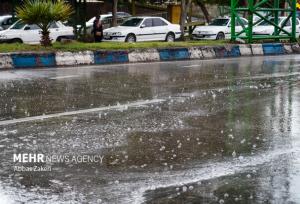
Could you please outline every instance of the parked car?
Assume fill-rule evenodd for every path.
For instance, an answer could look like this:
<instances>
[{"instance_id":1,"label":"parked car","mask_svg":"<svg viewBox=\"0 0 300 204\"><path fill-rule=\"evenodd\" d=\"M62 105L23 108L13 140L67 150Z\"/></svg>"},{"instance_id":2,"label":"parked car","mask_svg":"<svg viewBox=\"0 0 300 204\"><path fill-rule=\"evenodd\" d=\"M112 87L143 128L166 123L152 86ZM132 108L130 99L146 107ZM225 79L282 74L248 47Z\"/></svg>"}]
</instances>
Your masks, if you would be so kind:
<instances>
[{"instance_id":1,"label":"parked car","mask_svg":"<svg viewBox=\"0 0 300 204\"><path fill-rule=\"evenodd\" d=\"M119 26L105 29L103 34L104 40L109 41L133 42L140 41L167 41L171 42L179 38L181 34L180 30L180 26L176 24L172 24L163 18L159 17L132 17Z\"/></svg>"},{"instance_id":2,"label":"parked car","mask_svg":"<svg viewBox=\"0 0 300 204\"><path fill-rule=\"evenodd\" d=\"M272 35L274 32L274 26L269 23L270 22L263 20L265 21L263 21L253 28L253 35ZM283 24L287 18L288 17L279 17L279 26L284 28L286 31L291 32L292 30L292 20L291 18L287 21L285 25L283 27ZM297 17L296 22L296 37L299 38L300 34L300 21ZM269 21L274 22L275 19L274 18L270 18ZM280 34L284 35L286 33L281 32Z\"/></svg>"},{"instance_id":3,"label":"parked car","mask_svg":"<svg viewBox=\"0 0 300 204\"><path fill-rule=\"evenodd\" d=\"M212 21L209 25L205 26L197 26L194 30L192 34L193 39L200 39L215 40L219 40L230 39L231 37L231 18L227 17L222 17L224 18L217 18ZM243 30L242 26L239 21L236 21L236 31L237 33ZM241 17L241 19L244 25L247 25L248 23L247 19Z\"/></svg>"},{"instance_id":4,"label":"parked car","mask_svg":"<svg viewBox=\"0 0 300 204\"><path fill-rule=\"evenodd\" d=\"M15 22L12 16L10 15L3 15L5 16L0 16L0 31L7 29L9 27Z\"/></svg>"},{"instance_id":5,"label":"parked car","mask_svg":"<svg viewBox=\"0 0 300 204\"><path fill-rule=\"evenodd\" d=\"M128 13L126 12L117 12L117 16L120 17L128 18L132 16ZM112 12L107 13L110 14L112 15Z\"/></svg>"},{"instance_id":6,"label":"parked car","mask_svg":"<svg viewBox=\"0 0 300 204\"><path fill-rule=\"evenodd\" d=\"M106 14L100 15L100 19L104 29L111 27L112 19L112 15L113 14L110 13ZM130 17L131 17L131 15L125 12L117 12L117 24L119 25L121 24ZM86 23L87 33L91 33L93 25L94 20L95 22L95 16L88 21Z\"/></svg>"},{"instance_id":7,"label":"parked car","mask_svg":"<svg viewBox=\"0 0 300 204\"><path fill-rule=\"evenodd\" d=\"M30 25L29 24L25 24L20 20L14 24L6 30L0 31L0 42L16 42L30 44L39 44L41 39L41 30L38 26L34 24ZM74 37L73 28L68 26L66 26L60 22L53 22L50 26L50 39L53 41L59 41L63 39L64 38L72 38Z\"/></svg>"}]
</instances>

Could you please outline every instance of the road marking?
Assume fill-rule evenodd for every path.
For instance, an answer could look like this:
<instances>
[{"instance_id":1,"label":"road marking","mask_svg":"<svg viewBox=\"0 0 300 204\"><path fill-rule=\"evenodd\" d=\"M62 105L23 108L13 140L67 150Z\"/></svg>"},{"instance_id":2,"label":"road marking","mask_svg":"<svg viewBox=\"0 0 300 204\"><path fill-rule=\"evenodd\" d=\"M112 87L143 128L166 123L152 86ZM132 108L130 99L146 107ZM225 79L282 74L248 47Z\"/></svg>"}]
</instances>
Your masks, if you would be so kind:
<instances>
[{"instance_id":1,"label":"road marking","mask_svg":"<svg viewBox=\"0 0 300 204\"><path fill-rule=\"evenodd\" d=\"M196 65L192 65L182 66L183 68L187 68L198 67L203 66L198 64Z\"/></svg>"},{"instance_id":2,"label":"road marking","mask_svg":"<svg viewBox=\"0 0 300 204\"><path fill-rule=\"evenodd\" d=\"M151 104L164 102L166 100L160 99L154 99L150 100L138 101L134 102L120 105L108 106L96 108L88 109L73 111L65 112L54 114L35 116L30 117L15 119L3 121L0 121L0 126L8 125L13 124L32 121L48 119L53 118L58 118L58 117L74 115L88 113L104 111L111 110L125 110L130 107L139 107Z\"/></svg>"},{"instance_id":3,"label":"road marking","mask_svg":"<svg viewBox=\"0 0 300 204\"><path fill-rule=\"evenodd\" d=\"M78 75L70 75L66 76L60 76L49 78L54 80L57 79L65 79L70 78L81 77Z\"/></svg>"}]
</instances>

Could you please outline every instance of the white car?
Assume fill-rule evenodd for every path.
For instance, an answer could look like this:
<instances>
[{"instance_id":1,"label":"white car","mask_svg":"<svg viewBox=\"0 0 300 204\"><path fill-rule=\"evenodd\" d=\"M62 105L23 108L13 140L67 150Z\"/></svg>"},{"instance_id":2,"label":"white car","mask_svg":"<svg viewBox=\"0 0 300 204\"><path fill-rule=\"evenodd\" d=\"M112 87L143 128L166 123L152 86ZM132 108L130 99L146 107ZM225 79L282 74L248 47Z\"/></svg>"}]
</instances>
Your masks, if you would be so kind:
<instances>
[{"instance_id":1,"label":"white car","mask_svg":"<svg viewBox=\"0 0 300 204\"><path fill-rule=\"evenodd\" d=\"M226 17L222 18L217 18L212 21L209 25L205 26L197 26L194 30L192 34L193 39L198 39L215 40L219 40L230 39L231 37L231 19ZM243 28L241 24L236 19L236 32L239 33ZM247 26L248 22L245 18L240 18L245 26Z\"/></svg>"},{"instance_id":2,"label":"white car","mask_svg":"<svg viewBox=\"0 0 300 204\"><path fill-rule=\"evenodd\" d=\"M112 18L112 14L110 13L106 14L100 15L100 19L104 29L111 27ZM122 23L131 16L131 15L125 12L117 12L117 23L118 25ZM88 21L86 23L87 33L91 33L91 32L93 28L93 24L95 20L95 16ZM79 28L82 26L78 25L78 29Z\"/></svg>"},{"instance_id":3,"label":"white car","mask_svg":"<svg viewBox=\"0 0 300 204\"><path fill-rule=\"evenodd\" d=\"M11 26L13 23L13 17L10 15L3 15L5 16L0 16L0 31L4 30Z\"/></svg>"},{"instance_id":4,"label":"white car","mask_svg":"<svg viewBox=\"0 0 300 204\"><path fill-rule=\"evenodd\" d=\"M110 28L104 30L103 35L104 40L107 41L133 42L140 41L165 41L172 42L176 39L180 38L181 33L180 30L180 26L176 24L172 24L163 18L159 17L132 17L119 26Z\"/></svg>"},{"instance_id":5,"label":"white car","mask_svg":"<svg viewBox=\"0 0 300 204\"><path fill-rule=\"evenodd\" d=\"M41 30L38 26L34 24L30 25L29 24L25 24L20 20L19 20L6 30L0 31L0 42L8 42L6 43L14 42L30 44L39 44L41 39ZM61 39L68 38L74 38L73 28L68 26L65 26L63 23L59 22L53 22L50 26L50 39L53 41L60 41Z\"/></svg>"},{"instance_id":6,"label":"white car","mask_svg":"<svg viewBox=\"0 0 300 204\"><path fill-rule=\"evenodd\" d=\"M260 22L258 25L253 28L253 35L272 35L274 32L274 26L272 25L268 22L264 20L265 21ZM292 26L291 17L286 23L284 27L283 27L286 31L291 32L292 30ZM300 34L300 22L298 18L296 20L296 37L299 38ZM281 27L285 21L287 17L279 17L279 26ZM272 22L274 22L274 18L272 18L268 19ZM283 35L286 33L280 32L281 35Z\"/></svg>"}]
</instances>

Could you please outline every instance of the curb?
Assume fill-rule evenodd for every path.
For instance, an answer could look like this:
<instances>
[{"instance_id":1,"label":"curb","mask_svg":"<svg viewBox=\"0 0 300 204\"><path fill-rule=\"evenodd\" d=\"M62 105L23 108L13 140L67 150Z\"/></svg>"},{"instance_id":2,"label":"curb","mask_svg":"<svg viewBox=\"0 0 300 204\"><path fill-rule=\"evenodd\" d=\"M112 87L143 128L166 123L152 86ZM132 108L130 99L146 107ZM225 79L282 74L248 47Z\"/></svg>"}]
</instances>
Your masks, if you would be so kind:
<instances>
[{"instance_id":1,"label":"curb","mask_svg":"<svg viewBox=\"0 0 300 204\"><path fill-rule=\"evenodd\" d=\"M0 53L0 69L12 69L35 68L43 68L66 66L91 65L99 65L117 63L126 63L145 62L164 61L200 59L227 58L245 56L273 55L296 54L300 53L300 48L299 44L266 43L264 44L253 44L247 45L243 44L239 45L209 46L204 46L184 48L170 48L148 49L139 49L115 51L93 51L71 52L59 52L53 53L53 52L7 53Z\"/></svg>"}]
</instances>

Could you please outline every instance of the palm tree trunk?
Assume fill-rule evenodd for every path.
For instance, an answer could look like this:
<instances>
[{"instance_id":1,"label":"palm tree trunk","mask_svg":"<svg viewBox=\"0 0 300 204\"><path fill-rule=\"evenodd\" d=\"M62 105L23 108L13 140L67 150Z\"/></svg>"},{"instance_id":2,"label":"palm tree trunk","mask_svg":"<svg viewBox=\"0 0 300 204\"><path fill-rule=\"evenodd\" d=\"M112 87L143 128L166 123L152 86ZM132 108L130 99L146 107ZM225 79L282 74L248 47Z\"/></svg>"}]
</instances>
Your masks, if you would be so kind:
<instances>
[{"instance_id":1,"label":"palm tree trunk","mask_svg":"<svg viewBox=\"0 0 300 204\"><path fill-rule=\"evenodd\" d=\"M47 47L47 46L51 46L52 44L51 45L50 32L49 33L48 29L44 29L46 30L42 30L41 34L42 34L40 43L42 44L40 45Z\"/></svg>"},{"instance_id":2,"label":"palm tree trunk","mask_svg":"<svg viewBox=\"0 0 300 204\"><path fill-rule=\"evenodd\" d=\"M116 26L117 24L117 12L118 0L113 0L113 3L112 16L113 14L112 19L112 26Z\"/></svg>"}]
</instances>

